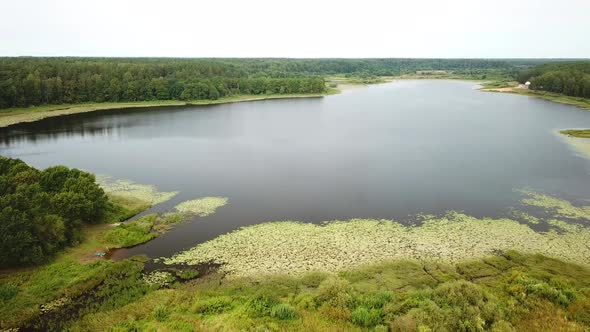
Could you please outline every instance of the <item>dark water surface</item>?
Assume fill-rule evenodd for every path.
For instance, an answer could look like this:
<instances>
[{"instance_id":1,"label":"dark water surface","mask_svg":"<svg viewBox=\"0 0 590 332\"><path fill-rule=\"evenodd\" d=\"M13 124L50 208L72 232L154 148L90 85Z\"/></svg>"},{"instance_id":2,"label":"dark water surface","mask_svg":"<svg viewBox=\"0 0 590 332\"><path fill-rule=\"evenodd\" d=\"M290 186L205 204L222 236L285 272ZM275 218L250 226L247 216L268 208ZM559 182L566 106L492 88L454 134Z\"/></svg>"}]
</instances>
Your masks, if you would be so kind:
<instances>
[{"instance_id":1,"label":"dark water surface","mask_svg":"<svg viewBox=\"0 0 590 332\"><path fill-rule=\"evenodd\" d=\"M447 210L460 210L472 215L498 217L517 204L519 197L512 189L528 187L576 199L590 198L590 161L578 156L554 131L564 128L590 127L590 113L577 108L523 96L479 92L472 83L449 81L403 81L364 88L338 95L312 99L274 100L207 106L96 112L50 119L0 130L0 154L21 159L39 168L61 164L140 183L156 185L161 191L180 191L179 195L153 210L166 210L185 200L206 196L226 196L230 202L214 215L177 226L174 230L142 246L117 252L118 257L142 253L155 257L171 254L245 225L276 220L318 221L359 217L370 218L404 219L415 213L442 213Z\"/></svg>"}]
</instances>

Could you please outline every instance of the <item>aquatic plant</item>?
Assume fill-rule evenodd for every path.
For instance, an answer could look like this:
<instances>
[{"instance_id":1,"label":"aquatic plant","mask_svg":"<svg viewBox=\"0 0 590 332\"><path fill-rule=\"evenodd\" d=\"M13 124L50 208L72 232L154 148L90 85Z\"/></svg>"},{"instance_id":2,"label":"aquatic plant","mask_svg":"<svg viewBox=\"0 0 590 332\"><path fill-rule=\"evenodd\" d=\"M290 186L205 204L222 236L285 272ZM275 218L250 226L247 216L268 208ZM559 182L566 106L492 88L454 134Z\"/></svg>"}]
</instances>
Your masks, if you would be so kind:
<instances>
[{"instance_id":1,"label":"aquatic plant","mask_svg":"<svg viewBox=\"0 0 590 332\"><path fill-rule=\"evenodd\" d=\"M169 284L175 280L174 276L171 273L163 271L155 271L148 274L145 274L142 279L148 284L161 287Z\"/></svg>"},{"instance_id":2,"label":"aquatic plant","mask_svg":"<svg viewBox=\"0 0 590 332\"><path fill-rule=\"evenodd\" d=\"M523 204L537 207L544 209L546 213L549 213L554 218L579 219L590 221L590 206L575 206L569 201L545 194L526 189L519 190L525 197L522 201Z\"/></svg>"},{"instance_id":3,"label":"aquatic plant","mask_svg":"<svg viewBox=\"0 0 590 332\"><path fill-rule=\"evenodd\" d=\"M100 175L96 177L97 181L106 193L110 195L125 196L145 202L151 206L162 203L174 197L178 192L159 192L156 187L152 185L139 184L129 180L120 180L122 179L115 180L109 176Z\"/></svg>"},{"instance_id":4,"label":"aquatic plant","mask_svg":"<svg viewBox=\"0 0 590 332\"><path fill-rule=\"evenodd\" d=\"M295 274L310 271L337 271L353 266L390 259L407 259L434 260L451 263L490 255L498 251L514 249L528 253L540 253L584 265L590 265L590 248L586 244L590 242L590 229L582 226L573 228L560 225L560 232L536 232L527 225L511 219L481 219L455 212L450 212L444 216L425 219L421 227L406 226L391 220L354 219L349 221L334 221L319 225L290 221L264 223L243 228L221 236L164 260L165 264L197 264L212 261L222 264L222 270L232 276L243 276L273 273ZM573 209L560 203L561 213L578 216L583 210ZM551 202L553 207L557 201L543 197L543 202Z\"/></svg>"},{"instance_id":5,"label":"aquatic plant","mask_svg":"<svg viewBox=\"0 0 590 332\"><path fill-rule=\"evenodd\" d=\"M180 212L192 214L202 217L215 213L218 208L223 206L227 204L229 198L223 197L205 197L196 199L183 202L177 205L175 209Z\"/></svg>"}]
</instances>

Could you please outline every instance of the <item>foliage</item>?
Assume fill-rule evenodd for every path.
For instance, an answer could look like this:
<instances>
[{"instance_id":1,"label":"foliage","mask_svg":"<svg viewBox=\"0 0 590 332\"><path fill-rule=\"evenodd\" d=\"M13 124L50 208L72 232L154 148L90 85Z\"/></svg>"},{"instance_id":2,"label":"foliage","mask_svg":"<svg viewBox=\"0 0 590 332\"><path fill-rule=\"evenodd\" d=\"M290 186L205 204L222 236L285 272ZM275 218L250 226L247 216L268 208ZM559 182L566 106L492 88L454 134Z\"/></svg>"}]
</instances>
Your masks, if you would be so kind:
<instances>
[{"instance_id":1,"label":"foliage","mask_svg":"<svg viewBox=\"0 0 590 332\"><path fill-rule=\"evenodd\" d=\"M86 316L70 325L71 329L103 330L115 325L127 324L141 330L150 330L163 320L156 317L155 312L164 305L166 314L178 321L191 322L190 326L195 330L257 330L322 331L367 329L383 331L515 331L539 330L536 322L545 321L550 330L565 330L582 331L590 325L590 272L587 268L538 255L526 255L515 252L507 252L497 255L455 265L442 265L426 261L391 261L350 269L331 275L313 273L300 276L266 275L228 280L222 277L210 276L197 283L186 283L172 289L156 291L140 299L135 304L110 311ZM319 305L299 305L304 302Z\"/></svg>"},{"instance_id":2,"label":"foliage","mask_svg":"<svg viewBox=\"0 0 590 332\"><path fill-rule=\"evenodd\" d=\"M291 305L283 303L281 303L272 307L270 311L270 316L281 320L291 320L296 318L297 317L297 313L293 307Z\"/></svg>"},{"instance_id":3,"label":"foliage","mask_svg":"<svg viewBox=\"0 0 590 332\"><path fill-rule=\"evenodd\" d=\"M583 129L581 130L572 129L568 130L561 130L560 133L565 135L574 137L583 138L590 138L590 129Z\"/></svg>"},{"instance_id":4,"label":"foliage","mask_svg":"<svg viewBox=\"0 0 590 332\"><path fill-rule=\"evenodd\" d=\"M169 314L170 314L166 307L161 305L161 306L156 307L156 308L154 311L154 318L159 322L161 322L165 321L169 318Z\"/></svg>"},{"instance_id":5,"label":"foliage","mask_svg":"<svg viewBox=\"0 0 590 332\"><path fill-rule=\"evenodd\" d=\"M226 96L241 94L259 95L281 93L319 93L325 90L324 79L316 76L305 76L295 72L287 72L279 73L267 67L273 61L245 61L225 59L124 59L72 58L0 58L0 108L48 104L164 100L214 100Z\"/></svg>"},{"instance_id":6,"label":"foliage","mask_svg":"<svg viewBox=\"0 0 590 332\"><path fill-rule=\"evenodd\" d=\"M214 314L218 314L232 309L234 306L233 302L231 298L227 296L219 296L217 297L210 297L205 300L199 301L193 306L193 312L197 313L209 315Z\"/></svg>"},{"instance_id":7,"label":"foliage","mask_svg":"<svg viewBox=\"0 0 590 332\"><path fill-rule=\"evenodd\" d=\"M562 62L545 64L520 72L518 76L519 82L524 83L530 81L530 89L554 92L576 97L590 98L590 61L578 61L576 62Z\"/></svg>"},{"instance_id":8,"label":"foliage","mask_svg":"<svg viewBox=\"0 0 590 332\"><path fill-rule=\"evenodd\" d=\"M380 76L394 76L419 72L438 71L451 72L462 77L478 78L494 77L511 78L522 68L550 61L529 59L517 60L465 59L173 59L151 58L0 58L0 108L23 107L34 105L83 103L88 102L108 102L164 100L212 100L234 95L251 95L317 93L325 92L326 85L323 77L330 75L343 75L356 81L372 83L381 80Z\"/></svg>"},{"instance_id":9,"label":"foliage","mask_svg":"<svg viewBox=\"0 0 590 332\"><path fill-rule=\"evenodd\" d=\"M35 264L42 262L60 250L81 241L80 229L83 224L99 223L103 221L109 206L108 199L104 192L96 183L94 175L75 169L70 169L63 166L51 167L41 171L27 165L20 160L0 157L0 232L3 236L0 241L0 266Z\"/></svg>"},{"instance_id":10,"label":"foliage","mask_svg":"<svg viewBox=\"0 0 590 332\"><path fill-rule=\"evenodd\" d=\"M187 269L188 270L183 270L176 273L177 277L178 277L183 280L188 280L193 279L199 276L199 272L197 270Z\"/></svg>"},{"instance_id":11,"label":"foliage","mask_svg":"<svg viewBox=\"0 0 590 332\"><path fill-rule=\"evenodd\" d=\"M0 300L1 302L5 302L11 299L17 295L19 291L19 290L18 286L12 283L3 283L1 284L0 285Z\"/></svg>"},{"instance_id":12,"label":"foliage","mask_svg":"<svg viewBox=\"0 0 590 332\"><path fill-rule=\"evenodd\" d=\"M157 236L157 233L151 231L158 217L156 214L151 214L133 221L127 222L114 227L105 234L105 238L109 243L113 243L117 247L129 247L146 242Z\"/></svg>"},{"instance_id":13,"label":"foliage","mask_svg":"<svg viewBox=\"0 0 590 332\"><path fill-rule=\"evenodd\" d=\"M535 218L536 225L543 226L550 230L543 232L537 231L531 227L531 223L505 218L500 219L478 218L453 211L441 216L428 216L421 221L422 225L418 227L405 225L391 220L356 219L347 221L331 221L321 225L308 223L283 221L252 225L220 236L164 260L164 264L182 264L193 265L213 261L222 264L221 268L229 277L279 273L297 274L309 271L338 271L354 266L398 258L435 259L441 262L453 263L468 259L485 257L499 250L517 249L529 253L540 253L590 266L590 248L586 244L590 239L590 207L575 205L569 201L545 194L522 190L524 205L540 208L543 215Z\"/></svg>"},{"instance_id":14,"label":"foliage","mask_svg":"<svg viewBox=\"0 0 590 332\"><path fill-rule=\"evenodd\" d=\"M381 311L377 309L369 309L361 306L352 311L351 320L354 324L365 327L374 326L378 324L381 320Z\"/></svg>"}]
</instances>

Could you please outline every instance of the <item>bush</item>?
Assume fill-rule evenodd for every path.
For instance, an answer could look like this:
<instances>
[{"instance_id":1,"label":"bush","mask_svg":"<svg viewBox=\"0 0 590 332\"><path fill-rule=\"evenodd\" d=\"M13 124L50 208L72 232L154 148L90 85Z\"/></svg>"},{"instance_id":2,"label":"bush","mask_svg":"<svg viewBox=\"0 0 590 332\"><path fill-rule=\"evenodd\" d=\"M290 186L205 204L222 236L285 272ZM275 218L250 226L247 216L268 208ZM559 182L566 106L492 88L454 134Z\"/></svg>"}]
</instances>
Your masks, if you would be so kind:
<instances>
[{"instance_id":1,"label":"bush","mask_svg":"<svg viewBox=\"0 0 590 332\"><path fill-rule=\"evenodd\" d=\"M368 295L361 299L361 304L366 307L370 309L380 309L384 307L387 303L393 300L393 294L390 292L379 292L381 293L376 293Z\"/></svg>"},{"instance_id":2,"label":"bush","mask_svg":"<svg viewBox=\"0 0 590 332\"><path fill-rule=\"evenodd\" d=\"M351 289L348 281L346 280L335 277L329 277L319 284L316 300L319 304L325 303L332 306L339 307L346 307L350 305L352 301L352 298L350 294Z\"/></svg>"},{"instance_id":3,"label":"bush","mask_svg":"<svg viewBox=\"0 0 590 332\"><path fill-rule=\"evenodd\" d=\"M41 171L27 165L20 160L0 157L0 235L0 266L12 266L36 264L43 262L63 248L77 243L80 239L80 231L83 223L95 223L102 222L108 209L108 201L104 192L95 181L94 175L75 169L71 169L61 166L51 167Z\"/></svg>"},{"instance_id":4,"label":"bush","mask_svg":"<svg viewBox=\"0 0 590 332\"><path fill-rule=\"evenodd\" d=\"M170 314L168 310L165 306L161 305L154 310L154 317L158 322L162 322L167 320Z\"/></svg>"},{"instance_id":5,"label":"bush","mask_svg":"<svg viewBox=\"0 0 590 332\"><path fill-rule=\"evenodd\" d=\"M375 309L369 309L365 307L358 307L352 312L351 317L351 321L355 324L363 327L367 327L374 326L380 323L381 319L381 314L382 314L381 310Z\"/></svg>"},{"instance_id":6,"label":"bush","mask_svg":"<svg viewBox=\"0 0 590 332\"><path fill-rule=\"evenodd\" d=\"M15 285L11 283L3 283L1 284L0 285L0 301L4 302L8 301L14 297L18 294L19 290L18 286Z\"/></svg>"},{"instance_id":7,"label":"bush","mask_svg":"<svg viewBox=\"0 0 590 332\"><path fill-rule=\"evenodd\" d=\"M559 285L553 286L547 283L534 278L523 275L518 275L513 278L509 291L512 295L523 300L528 296L532 296L544 299L561 306L566 307L576 300L576 296L575 292L565 286Z\"/></svg>"},{"instance_id":8,"label":"bush","mask_svg":"<svg viewBox=\"0 0 590 332\"><path fill-rule=\"evenodd\" d=\"M273 307L278 303L274 300L268 297L263 295L259 295L254 298L247 303L246 308L248 314L253 317L258 317L269 316Z\"/></svg>"},{"instance_id":9,"label":"bush","mask_svg":"<svg viewBox=\"0 0 590 332\"><path fill-rule=\"evenodd\" d=\"M193 312L204 314L206 315L217 314L233 309L233 303L230 297L221 296L219 297L213 297L196 303L193 308Z\"/></svg>"},{"instance_id":10,"label":"bush","mask_svg":"<svg viewBox=\"0 0 590 332\"><path fill-rule=\"evenodd\" d=\"M281 303L276 305L271 308L270 313L271 317L283 320L291 320L296 318L297 314L294 308L288 304Z\"/></svg>"},{"instance_id":11,"label":"bush","mask_svg":"<svg viewBox=\"0 0 590 332\"><path fill-rule=\"evenodd\" d=\"M185 270L177 272L177 275L180 279L187 280L193 279L199 276L199 272L196 270L192 270L188 269L190 270Z\"/></svg>"}]
</instances>

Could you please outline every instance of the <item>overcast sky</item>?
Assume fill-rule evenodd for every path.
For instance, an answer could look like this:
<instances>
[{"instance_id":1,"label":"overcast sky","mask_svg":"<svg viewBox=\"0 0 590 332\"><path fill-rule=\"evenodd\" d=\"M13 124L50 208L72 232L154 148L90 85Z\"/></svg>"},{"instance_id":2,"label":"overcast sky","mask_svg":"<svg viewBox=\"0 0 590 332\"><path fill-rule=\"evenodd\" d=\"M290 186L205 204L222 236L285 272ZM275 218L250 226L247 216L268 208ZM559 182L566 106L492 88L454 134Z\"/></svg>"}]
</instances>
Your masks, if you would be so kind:
<instances>
[{"instance_id":1,"label":"overcast sky","mask_svg":"<svg viewBox=\"0 0 590 332\"><path fill-rule=\"evenodd\" d=\"M590 0L407 0L403 1L349 0L330 1L314 0L243 0L239 1L223 0L194 1L184 0L0 0L0 56L34 55L39 56L150 56L179 57L494 57L539 57L590 58Z\"/></svg>"}]
</instances>

